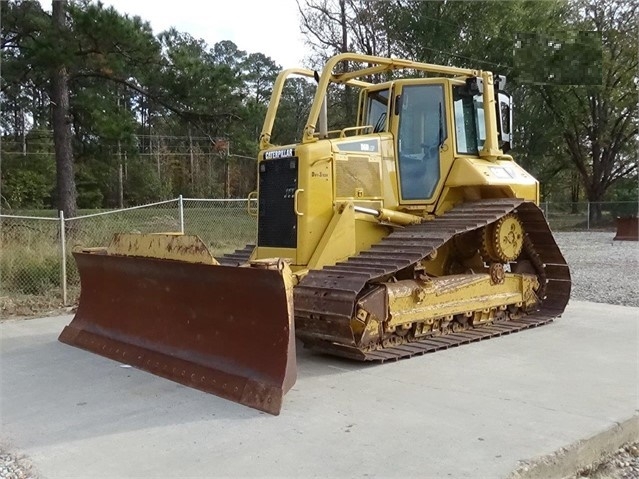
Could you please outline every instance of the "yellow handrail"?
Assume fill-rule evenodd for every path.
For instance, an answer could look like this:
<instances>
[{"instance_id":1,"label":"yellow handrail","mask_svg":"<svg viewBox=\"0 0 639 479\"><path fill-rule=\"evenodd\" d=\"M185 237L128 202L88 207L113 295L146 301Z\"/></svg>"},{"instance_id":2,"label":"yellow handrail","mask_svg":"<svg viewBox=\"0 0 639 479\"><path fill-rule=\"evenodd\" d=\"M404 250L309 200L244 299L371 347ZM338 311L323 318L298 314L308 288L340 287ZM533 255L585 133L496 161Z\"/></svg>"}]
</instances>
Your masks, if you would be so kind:
<instances>
[{"instance_id":1,"label":"yellow handrail","mask_svg":"<svg viewBox=\"0 0 639 479\"><path fill-rule=\"evenodd\" d=\"M315 141L314 134L320 111L329 83L349 83L358 79L372 74L401 69L409 69L432 73L448 75L477 76L481 74L480 70L443 66L400 59L379 57L352 53L343 53L330 58L327 62L321 74L313 103L304 132L303 143ZM333 70L339 63L349 61L364 64L365 68L340 74L334 74ZM363 82L369 87L370 83Z\"/></svg>"},{"instance_id":2,"label":"yellow handrail","mask_svg":"<svg viewBox=\"0 0 639 479\"><path fill-rule=\"evenodd\" d=\"M373 130L373 125L363 125L359 126L356 126L343 128L340 132L340 138L345 138L346 136L346 132L363 130L368 129Z\"/></svg>"},{"instance_id":3,"label":"yellow handrail","mask_svg":"<svg viewBox=\"0 0 639 479\"><path fill-rule=\"evenodd\" d=\"M411 61L403 59L378 57L353 53L343 53L330 58L327 62L319 76L318 83L312 106L303 132L302 143L314 142L318 140L315 130L322 104L327 94L327 88L330 83L344 84L360 88L367 88L374 85L361 79L374 74L399 70L412 70L464 78L473 77L481 77L485 86L483 96L486 138L483 148L479 155L485 158L496 158L503 154L499 148L496 127L496 115L492 73L480 70L445 66ZM294 75L317 79L317 73L309 69L300 68L284 69L276 79L260 137L260 149L263 150L273 146L270 142L272 131L277 110L285 82L289 76ZM334 69L341 62L353 62L362 66L362 68L343 73L334 73ZM345 129L340 132L341 137L350 129Z\"/></svg>"}]
</instances>

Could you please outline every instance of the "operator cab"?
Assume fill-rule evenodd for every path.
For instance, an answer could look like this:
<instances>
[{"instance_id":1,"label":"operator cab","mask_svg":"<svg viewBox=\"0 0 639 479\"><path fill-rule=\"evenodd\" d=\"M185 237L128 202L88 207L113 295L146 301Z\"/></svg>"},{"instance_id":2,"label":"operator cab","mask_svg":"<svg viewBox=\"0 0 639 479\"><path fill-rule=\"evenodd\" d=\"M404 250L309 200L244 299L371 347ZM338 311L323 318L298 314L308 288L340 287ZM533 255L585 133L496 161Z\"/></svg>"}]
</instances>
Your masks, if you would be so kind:
<instances>
[{"instance_id":1,"label":"operator cab","mask_svg":"<svg viewBox=\"0 0 639 479\"><path fill-rule=\"evenodd\" d=\"M459 156L479 157L486 140L486 131L483 102L483 86L480 78L472 77L465 81L456 79L409 79L377 85L363 91L362 103L364 114L360 116L359 126L370 125L373 133L389 132L394 133L399 187L402 202L424 202L433 198L443 170L442 155L451 149L447 142L449 135L454 142L454 152L448 155L451 160ZM499 146L504 153L510 149L512 117L511 116L511 98L501 90L496 92L497 124ZM505 83L504 77L497 77L497 86L502 88ZM447 111L455 112L452 119L447 118Z\"/></svg>"}]
</instances>

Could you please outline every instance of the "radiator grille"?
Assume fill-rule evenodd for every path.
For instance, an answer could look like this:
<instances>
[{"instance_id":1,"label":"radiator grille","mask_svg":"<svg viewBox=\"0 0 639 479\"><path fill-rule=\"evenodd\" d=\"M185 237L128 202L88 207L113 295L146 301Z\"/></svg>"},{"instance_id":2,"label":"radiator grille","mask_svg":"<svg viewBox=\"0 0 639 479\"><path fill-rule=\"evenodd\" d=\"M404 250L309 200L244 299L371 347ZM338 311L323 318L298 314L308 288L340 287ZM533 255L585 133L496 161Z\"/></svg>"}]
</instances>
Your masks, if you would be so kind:
<instances>
[{"instance_id":1,"label":"radiator grille","mask_svg":"<svg viewBox=\"0 0 639 479\"><path fill-rule=\"evenodd\" d=\"M297 158L286 158L262 161L259 168L259 206L258 229L258 246L269 247L293 248L297 247L297 218L294 211L294 193L297 188L297 180L298 162Z\"/></svg>"}]
</instances>

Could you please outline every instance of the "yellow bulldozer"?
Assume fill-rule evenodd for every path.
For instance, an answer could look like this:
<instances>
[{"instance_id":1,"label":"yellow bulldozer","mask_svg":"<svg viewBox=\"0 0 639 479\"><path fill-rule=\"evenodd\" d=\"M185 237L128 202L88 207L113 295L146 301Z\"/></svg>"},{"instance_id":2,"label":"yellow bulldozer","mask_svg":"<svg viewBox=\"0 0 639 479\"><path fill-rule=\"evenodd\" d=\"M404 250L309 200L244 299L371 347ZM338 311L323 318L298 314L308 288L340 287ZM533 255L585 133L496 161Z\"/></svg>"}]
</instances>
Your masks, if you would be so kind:
<instances>
[{"instance_id":1,"label":"yellow bulldozer","mask_svg":"<svg viewBox=\"0 0 639 479\"><path fill-rule=\"evenodd\" d=\"M171 234L117 234L108 247L74 250L81 281L81 298L75 317L59 336L62 341L274 415L280 413L283 397L296 380L295 339L315 350L356 360L381 362L414 356L546 324L563 313L571 292L570 272L538 205L540 184L508 155L512 139L512 100L504 90L505 78L486 71L434 65L405 60L345 53L329 59L321 74L305 69L284 69L276 79L260 139L257 191L249 197L257 221L257 243L215 259L198 236ZM281 146L271 145L271 135L285 81L292 76L315 78L318 87L300 143ZM351 127L328 131L327 90L331 87L358 90L358 115Z\"/></svg>"}]
</instances>

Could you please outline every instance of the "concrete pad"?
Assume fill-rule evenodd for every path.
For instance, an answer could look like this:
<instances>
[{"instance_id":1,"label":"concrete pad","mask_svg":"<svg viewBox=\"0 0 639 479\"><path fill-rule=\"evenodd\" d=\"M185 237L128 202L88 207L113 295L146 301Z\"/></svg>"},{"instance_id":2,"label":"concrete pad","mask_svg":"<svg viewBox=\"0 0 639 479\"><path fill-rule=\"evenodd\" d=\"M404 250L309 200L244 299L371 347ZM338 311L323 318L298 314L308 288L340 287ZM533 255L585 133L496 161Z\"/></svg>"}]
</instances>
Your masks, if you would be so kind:
<instances>
[{"instance_id":1,"label":"concrete pad","mask_svg":"<svg viewBox=\"0 0 639 479\"><path fill-rule=\"evenodd\" d=\"M512 472L508 479L545 479L555 477L565 478L583 475L584 467L595 467L594 477L603 478L606 474L602 475L596 466L609 461L624 445L635 443L639 438L639 415L635 415L621 423L617 423L593 436L577 441L550 454L543 456L538 456L530 460L522 461L516 470ZM574 471L580 471L576 475Z\"/></svg>"},{"instance_id":2,"label":"concrete pad","mask_svg":"<svg viewBox=\"0 0 639 479\"><path fill-rule=\"evenodd\" d=\"M543 455L597 434L633 416L638 408L638 343L639 309L584 302L571 302L563 318L548 326L403 361L381 365L365 365L299 350L299 380L286 397L281 416L275 417L199 392L58 342L57 336L71 316L0 323L2 437L27 455L45 477L162 477L169 478L227 476L356 477L374 476L467 478L508 476L524 460Z\"/></svg>"}]
</instances>

